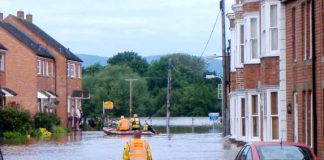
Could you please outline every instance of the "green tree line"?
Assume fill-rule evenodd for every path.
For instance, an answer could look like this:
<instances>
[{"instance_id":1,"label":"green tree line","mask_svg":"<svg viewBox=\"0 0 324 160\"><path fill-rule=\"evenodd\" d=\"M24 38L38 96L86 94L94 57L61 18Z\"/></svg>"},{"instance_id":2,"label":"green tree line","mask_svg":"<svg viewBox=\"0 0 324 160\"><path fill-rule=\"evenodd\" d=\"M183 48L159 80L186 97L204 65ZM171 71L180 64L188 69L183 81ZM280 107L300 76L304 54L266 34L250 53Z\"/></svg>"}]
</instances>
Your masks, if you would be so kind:
<instances>
[{"instance_id":1,"label":"green tree line","mask_svg":"<svg viewBox=\"0 0 324 160\"><path fill-rule=\"evenodd\" d=\"M134 52L122 52L108 59L106 67L98 64L93 65L83 69L83 89L90 92L91 100L83 100L83 111L86 116L94 117L102 113L102 105L103 101L111 100L114 104L113 110L107 110L108 114L112 116L118 116L122 115L129 116L129 82L125 79L137 79L132 86L132 104L133 114L136 113L140 116L166 116L166 102L168 59L171 59L172 63L171 70L172 70L171 97L170 104L171 116L207 116L209 112L220 112L220 108L221 103L217 96L217 85L221 82L217 79L209 80L204 78L206 74L210 74L206 69L206 62L198 57L180 53L172 54L164 56L159 59L149 64L145 59Z\"/></svg>"}]
</instances>

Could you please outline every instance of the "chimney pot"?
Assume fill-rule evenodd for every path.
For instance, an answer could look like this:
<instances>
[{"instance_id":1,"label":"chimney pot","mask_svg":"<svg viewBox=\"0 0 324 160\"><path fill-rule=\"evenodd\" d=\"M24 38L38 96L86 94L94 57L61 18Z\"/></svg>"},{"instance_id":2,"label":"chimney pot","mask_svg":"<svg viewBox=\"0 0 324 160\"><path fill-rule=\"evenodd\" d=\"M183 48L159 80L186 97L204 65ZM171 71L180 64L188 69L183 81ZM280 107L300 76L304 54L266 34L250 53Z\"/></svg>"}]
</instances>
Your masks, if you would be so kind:
<instances>
[{"instance_id":1,"label":"chimney pot","mask_svg":"<svg viewBox=\"0 0 324 160\"><path fill-rule=\"evenodd\" d=\"M26 21L32 23L33 19L33 18L32 14L27 14L26 17Z\"/></svg>"},{"instance_id":2,"label":"chimney pot","mask_svg":"<svg viewBox=\"0 0 324 160\"><path fill-rule=\"evenodd\" d=\"M3 20L3 13L0 12L0 22L4 21Z\"/></svg>"},{"instance_id":3,"label":"chimney pot","mask_svg":"<svg viewBox=\"0 0 324 160\"><path fill-rule=\"evenodd\" d=\"M24 11L17 11L17 17L21 19L24 19Z\"/></svg>"}]
</instances>

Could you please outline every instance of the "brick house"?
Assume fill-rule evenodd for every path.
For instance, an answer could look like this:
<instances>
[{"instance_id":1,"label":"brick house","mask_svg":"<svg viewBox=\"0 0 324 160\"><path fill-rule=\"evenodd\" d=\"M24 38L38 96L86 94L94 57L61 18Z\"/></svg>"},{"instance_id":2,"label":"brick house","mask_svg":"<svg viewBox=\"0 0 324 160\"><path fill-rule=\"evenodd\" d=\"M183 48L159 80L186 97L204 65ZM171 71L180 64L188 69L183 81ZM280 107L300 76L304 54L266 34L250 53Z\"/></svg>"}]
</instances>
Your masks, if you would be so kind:
<instances>
[{"instance_id":1,"label":"brick house","mask_svg":"<svg viewBox=\"0 0 324 160\"><path fill-rule=\"evenodd\" d=\"M287 124L288 128L287 133L287 140L306 144L313 148L319 159L324 159L324 108L323 103L324 76L322 72L324 69L323 61L324 63L324 41L323 37L324 33L323 19L324 13L324 0L284 0L282 5L285 5L286 17L286 35L287 39L286 44L286 53L287 61L286 65L287 71L287 105L288 109L287 116Z\"/></svg>"},{"instance_id":2,"label":"brick house","mask_svg":"<svg viewBox=\"0 0 324 160\"><path fill-rule=\"evenodd\" d=\"M17 86L21 79L21 86L13 89L17 94L17 96L11 99L19 103L33 114L37 112L46 112L51 111L56 113L60 118L62 124L67 125L69 117L73 116L73 110L77 107L81 106L81 99L88 97L88 93L82 91L82 60L75 55L67 48L62 45L49 35L33 23L33 17L30 13L25 17L23 11L18 11L16 16L10 15L3 20L3 26L9 26L15 33L9 32L8 36L15 37L16 41L13 40L9 42L7 37L1 37L0 41L8 50L5 57L6 59L6 70L5 74L7 87ZM22 42L14 34L19 33L19 37L24 40L28 40L27 45L33 43L38 46L38 49L42 50L51 56L42 56L38 55L38 50L33 52L37 55L35 59L30 58L28 54L23 53L21 48L14 47L14 42L19 44ZM21 61L17 62L17 57L10 57L10 55L14 55L18 52L28 58L24 63L30 67L27 72L27 68L23 68L24 64ZM9 79L8 75L12 74L13 77L17 77L17 67L19 64L25 71L21 70L21 78ZM23 91L21 87L34 87L30 90L36 90L37 92L32 93L27 89ZM33 79L30 83L25 83L25 77ZM25 99L21 98L19 95L26 97ZM47 110L50 108L56 108L54 109Z\"/></svg>"},{"instance_id":3,"label":"brick house","mask_svg":"<svg viewBox=\"0 0 324 160\"><path fill-rule=\"evenodd\" d=\"M240 141L248 142L253 141L278 141L287 139L286 114L286 87L285 44L285 13L284 7L279 0L237 0L232 7L233 13L227 14L230 23L231 47L230 82L229 104L230 112L230 126L231 138Z\"/></svg>"}]
</instances>

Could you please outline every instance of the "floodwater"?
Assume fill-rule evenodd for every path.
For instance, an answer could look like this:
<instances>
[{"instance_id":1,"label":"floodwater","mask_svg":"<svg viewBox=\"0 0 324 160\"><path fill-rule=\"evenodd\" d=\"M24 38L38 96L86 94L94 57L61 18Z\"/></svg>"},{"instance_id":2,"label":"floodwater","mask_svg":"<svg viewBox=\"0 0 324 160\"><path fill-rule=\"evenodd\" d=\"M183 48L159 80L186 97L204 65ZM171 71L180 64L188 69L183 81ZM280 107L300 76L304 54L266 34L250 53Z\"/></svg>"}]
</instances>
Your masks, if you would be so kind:
<instances>
[{"instance_id":1,"label":"floodwater","mask_svg":"<svg viewBox=\"0 0 324 160\"><path fill-rule=\"evenodd\" d=\"M118 160L122 159L123 146L132 136L108 136L100 131L93 131L91 132L74 132L67 135L52 139L36 141L31 141L23 145L4 145L0 147L4 155L4 160ZM186 126L171 127L171 135L164 134L164 127L156 127L162 131L161 135L149 136L141 136L150 144L152 156L154 160L219 160L229 160L234 159L239 149L239 148L234 145L224 141L220 128L205 126L194 126L190 127Z\"/></svg>"}]
</instances>

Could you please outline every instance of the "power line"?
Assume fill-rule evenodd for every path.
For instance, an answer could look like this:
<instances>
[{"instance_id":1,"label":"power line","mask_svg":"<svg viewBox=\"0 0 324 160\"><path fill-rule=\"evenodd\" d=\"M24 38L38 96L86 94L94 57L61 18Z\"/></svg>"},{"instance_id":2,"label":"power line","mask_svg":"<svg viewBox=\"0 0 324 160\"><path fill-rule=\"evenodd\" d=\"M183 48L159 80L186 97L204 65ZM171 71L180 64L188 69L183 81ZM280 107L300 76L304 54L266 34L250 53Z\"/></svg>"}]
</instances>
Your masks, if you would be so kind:
<instances>
[{"instance_id":1,"label":"power line","mask_svg":"<svg viewBox=\"0 0 324 160\"><path fill-rule=\"evenodd\" d=\"M203 55L207 48L212 36L217 23L221 10L218 12L218 13L217 17L214 23L211 33L210 33L208 41L207 41L203 50L201 54L200 59L201 59Z\"/></svg>"}]
</instances>

